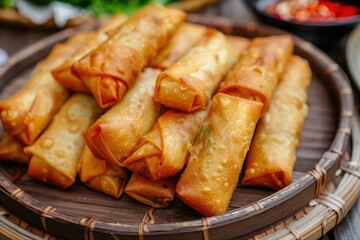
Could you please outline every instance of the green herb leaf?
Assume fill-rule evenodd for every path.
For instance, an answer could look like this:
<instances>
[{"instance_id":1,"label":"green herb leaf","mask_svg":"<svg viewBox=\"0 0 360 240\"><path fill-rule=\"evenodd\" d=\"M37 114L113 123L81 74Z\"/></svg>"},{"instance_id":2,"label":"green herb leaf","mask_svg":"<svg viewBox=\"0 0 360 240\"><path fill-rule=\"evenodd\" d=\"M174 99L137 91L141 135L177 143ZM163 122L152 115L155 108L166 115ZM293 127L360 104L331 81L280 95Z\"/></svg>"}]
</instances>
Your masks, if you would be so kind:
<instances>
[{"instance_id":1,"label":"green herb leaf","mask_svg":"<svg viewBox=\"0 0 360 240\"><path fill-rule=\"evenodd\" d=\"M15 2L15 0L0 0L0 7L6 8L10 8L14 6Z\"/></svg>"}]
</instances>

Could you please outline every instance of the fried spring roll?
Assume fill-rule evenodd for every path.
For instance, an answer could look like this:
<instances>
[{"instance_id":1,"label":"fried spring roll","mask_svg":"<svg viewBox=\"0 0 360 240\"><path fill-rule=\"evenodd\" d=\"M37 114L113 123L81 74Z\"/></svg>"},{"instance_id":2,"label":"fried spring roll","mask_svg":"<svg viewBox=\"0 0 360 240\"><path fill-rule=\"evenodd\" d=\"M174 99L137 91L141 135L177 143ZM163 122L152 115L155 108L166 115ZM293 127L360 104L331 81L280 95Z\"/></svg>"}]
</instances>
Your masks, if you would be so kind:
<instances>
[{"instance_id":1,"label":"fried spring roll","mask_svg":"<svg viewBox=\"0 0 360 240\"><path fill-rule=\"evenodd\" d=\"M242 53L237 63L234 67L228 74L225 79L220 85L219 92L225 93L230 95L242 97L251 100L262 102L264 106L261 116L265 114L267 110L274 90L277 84L279 76L283 71L285 65L292 54L294 44L292 37L285 35L275 36L259 38L256 38L250 41L250 44L246 51Z\"/></svg>"},{"instance_id":2,"label":"fried spring roll","mask_svg":"<svg viewBox=\"0 0 360 240\"><path fill-rule=\"evenodd\" d=\"M152 128L144 137L131 156L123 162L124 166L125 166L132 171L153 180L168 178L180 172L186 164L189 153L188 148L194 141L199 132L203 122L207 114L207 110L205 109L190 113L179 112L174 110L169 110L159 118L157 122Z\"/></svg>"},{"instance_id":3,"label":"fried spring roll","mask_svg":"<svg viewBox=\"0 0 360 240\"><path fill-rule=\"evenodd\" d=\"M152 67L157 68L164 70L170 67L185 54L197 43L206 32L207 28L201 25L194 24L188 23L183 23L178 29L168 43L157 56L155 60L151 65ZM238 56L247 47L249 43L248 39L236 36L226 36L226 38L230 44L234 49Z\"/></svg>"},{"instance_id":4,"label":"fried spring roll","mask_svg":"<svg viewBox=\"0 0 360 240\"><path fill-rule=\"evenodd\" d=\"M24 144L19 140L11 136L5 132L0 142L0 159L3 160L25 164L28 164L30 159L29 156L26 155L23 150L26 145Z\"/></svg>"},{"instance_id":5,"label":"fried spring roll","mask_svg":"<svg viewBox=\"0 0 360 240\"><path fill-rule=\"evenodd\" d=\"M163 107L153 100L155 82L160 70L147 68L139 77L135 84L118 104L115 105L91 126L84 135L86 142L94 156L98 158L103 159L116 166L120 166L125 159L130 156L144 134L149 131L158 118L163 112Z\"/></svg>"},{"instance_id":6,"label":"fried spring roll","mask_svg":"<svg viewBox=\"0 0 360 240\"><path fill-rule=\"evenodd\" d=\"M78 161L84 145L83 132L101 115L102 110L97 104L95 100L90 96L82 94L75 94L63 105L49 126L34 144L24 149L25 153L32 155L27 173L30 177L59 186L64 189L72 185L75 181Z\"/></svg>"},{"instance_id":7,"label":"fried spring roll","mask_svg":"<svg viewBox=\"0 0 360 240\"><path fill-rule=\"evenodd\" d=\"M75 48L70 54L71 55L84 45L85 42L94 37L94 31L82 31L70 37L65 43L67 45L69 45ZM59 65L57 63L56 66L51 67L50 70L51 70ZM61 64L63 61L65 60L61 60Z\"/></svg>"},{"instance_id":8,"label":"fried spring roll","mask_svg":"<svg viewBox=\"0 0 360 240\"><path fill-rule=\"evenodd\" d=\"M78 168L78 173L82 182L83 182L92 189L107 194L116 198L119 198L122 194L124 190L126 183L128 179L128 175L125 168L117 167L111 165L104 160L94 157L89 148L85 145L79 161Z\"/></svg>"},{"instance_id":9,"label":"fried spring roll","mask_svg":"<svg viewBox=\"0 0 360 240\"><path fill-rule=\"evenodd\" d=\"M249 39L237 36L227 35L226 37L227 41L228 41L235 51L236 55L239 57L245 50L249 45Z\"/></svg>"},{"instance_id":10,"label":"fried spring roll","mask_svg":"<svg viewBox=\"0 0 360 240\"><path fill-rule=\"evenodd\" d=\"M175 189L177 178L175 177L167 179L164 179L156 181L152 181L146 178L136 174L132 174L128 183L126 186L125 191L127 194L138 201L155 208L163 208L167 207L171 204L174 199L175 195Z\"/></svg>"},{"instance_id":11,"label":"fried spring roll","mask_svg":"<svg viewBox=\"0 0 360 240\"><path fill-rule=\"evenodd\" d=\"M298 148L301 129L305 118L307 114L306 95L306 91L311 79L311 70L306 60L294 56L290 60L281 79L278 87L275 92L268 112L259 123L246 161L245 173L241 184L248 185L266 187L277 190L283 188L291 183L293 170L296 159L296 148Z\"/></svg>"},{"instance_id":12,"label":"fried spring roll","mask_svg":"<svg viewBox=\"0 0 360 240\"><path fill-rule=\"evenodd\" d=\"M17 136L24 144L31 145L46 127L51 120L52 116L57 112L68 96L68 92L57 82L52 78L50 71L55 67L61 64L64 60L70 56L84 43L91 33L82 33L70 38L65 44L57 44L45 60L38 65L28 82L16 93L0 103L0 115L5 131L12 136Z\"/></svg>"},{"instance_id":13,"label":"fried spring roll","mask_svg":"<svg viewBox=\"0 0 360 240\"><path fill-rule=\"evenodd\" d=\"M204 107L207 105L223 76L228 72L235 62L237 57L234 50L228 42L222 33L214 29L208 29L205 34L197 45L191 49L171 67L163 71L158 77L155 90L155 101L156 101L168 107L187 112L191 112Z\"/></svg>"},{"instance_id":14,"label":"fried spring roll","mask_svg":"<svg viewBox=\"0 0 360 240\"><path fill-rule=\"evenodd\" d=\"M187 166L176 187L177 196L185 203L205 216L212 216L224 213L227 209L229 202L236 187L239 175L247 152L249 148L254 131L262 109L262 103L218 93L213 98L209 112L202 127L201 131L191 151Z\"/></svg>"},{"instance_id":15,"label":"fried spring roll","mask_svg":"<svg viewBox=\"0 0 360 240\"><path fill-rule=\"evenodd\" d=\"M166 69L170 67L180 58L192 47L199 41L206 31L206 27L200 25L188 23L183 23L178 29L165 47L161 51L157 56L154 61L151 65L152 67L162 69Z\"/></svg>"},{"instance_id":16,"label":"fried spring roll","mask_svg":"<svg viewBox=\"0 0 360 240\"><path fill-rule=\"evenodd\" d=\"M113 31L119 27L126 19L126 15L117 15L106 21L102 27L94 33L93 37L88 39L88 41L77 51L62 64L56 68L52 70L52 74L56 81L58 81L61 85L67 89L72 90L78 92L82 92L89 93L90 91L82 81L77 75L71 72L71 67L73 63L79 60L91 51L95 49L109 38L108 32Z\"/></svg>"},{"instance_id":17,"label":"fried spring roll","mask_svg":"<svg viewBox=\"0 0 360 240\"><path fill-rule=\"evenodd\" d=\"M88 54L84 58L73 64L72 70L79 76L90 90L100 106L104 108L112 106L120 100L124 94L132 85L143 68L153 61L158 52L165 45L172 35L184 20L186 14L180 10L167 8L161 6L156 4L151 4L142 8L133 15L103 44Z\"/></svg>"}]
</instances>

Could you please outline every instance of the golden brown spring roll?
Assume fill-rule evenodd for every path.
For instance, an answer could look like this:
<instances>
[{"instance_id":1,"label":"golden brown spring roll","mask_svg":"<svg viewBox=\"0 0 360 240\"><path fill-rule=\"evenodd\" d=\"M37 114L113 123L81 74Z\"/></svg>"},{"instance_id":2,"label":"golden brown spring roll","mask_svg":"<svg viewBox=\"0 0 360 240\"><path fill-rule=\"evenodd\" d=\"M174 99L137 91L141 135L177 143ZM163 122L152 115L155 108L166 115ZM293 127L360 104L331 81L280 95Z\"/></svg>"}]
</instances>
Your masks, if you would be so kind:
<instances>
[{"instance_id":1,"label":"golden brown spring roll","mask_svg":"<svg viewBox=\"0 0 360 240\"><path fill-rule=\"evenodd\" d=\"M145 204L155 208L163 208L167 207L171 204L174 199L175 195L175 188L178 177L174 177L167 179L162 179L157 181L153 181L141 176L134 173L131 177L127 185L126 184L125 192L133 198Z\"/></svg>"},{"instance_id":2,"label":"golden brown spring roll","mask_svg":"<svg viewBox=\"0 0 360 240\"><path fill-rule=\"evenodd\" d=\"M291 183L293 169L296 159L296 148L298 148L301 129L305 118L307 114L306 95L306 91L311 79L311 70L306 60L293 56L290 60L281 79L278 87L275 92L268 111L264 117L259 123L246 161L245 173L241 184L248 185L266 187L277 190L283 188Z\"/></svg>"},{"instance_id":3,"label":"golden brown spring roll","mask_svg":"<svg viewBox=\"0 0 360 240\"><path fill-rule=\"evenodd\" d=\"M29 156L26 155L23 150L26 145L24 144L19 140L11 136L5 132L0 142L0 159L3 160L25 164L28 164L30 159Z\"/></svg>"},{"instance_id":4,"label":"golden brown spring roll","mask_svg":"<svg viewBox=\"0 0 360 240\"><path fill-rule=\"evenodd\" d=\"M82 152L79 162L78 167L78 173L81 180L83 182L92 189L107 194L116 198L119 198L122 194L124 190L126 183L128 179L128 175L125 168L117 167L111 165L104 160L94 157L89 148L85 145Z\"/></svg>"},{"instance_id":5,"label":"golden brown spring roll","mask_svg":"<svg viewBox=\"0 0 360 240\"><path fill-rule=\"evenodd\" d=\"M38 65L28 82L16 93L0 103L0 115L5 131L12 136L16 136L24 143L28 145L32 144L40 134L46 127L51 120L52 116L57 112L68 96L68 92L57 82L52 78L50 71L55 67L61 64L64 60L70 56L84 43L91 33L81 33L71 38L65 43L57 44L52 50L46 59Z\"/></svg>"},{"instance_id":6,"label":"golden brown spring roll","mask_svg":"<svg viewBox=\"0 0 360 240\"><path fill-rule=\"evenodd\" d=\"M212 216L223 213L226 211L233 193L236 187L239 175L247 152L249 148L254 131L262 109L262 103L218 93L213 98L209 112L202 127L201 131L191 151L187 166L176 187L177 196L185 203L205 216Z\"/></svg>"},{"instance_id":7,"label":"golden brown spring roll","mask_svg":"<svg viewBox=\"0 0 360 240\"><path fill-rule=\"evenodd\" d=\"M207 109L199 110L192 113L186 113L173 110L169 110L159 118L157 122L152 128L144 137L131 156L123 162L123 165L132 171L153 180L168 178L180 172L186 164L189 153L188 151L188 147L193 144L201 128L203 122L207 114Z\"/></svg>"},{"instance_id":8,"label":"golden brown spring roll","mask_svg":"<svg viewBox=\"0 0 360 240\"><path fill-rule=\"evenodd\" d=\"M94 33L94 36L88 39L80 49L59 66L52 70L52 74L56 81L58 81L61 85L67 89L72 90L78 92L82 92L89 93L90 91L87 87L77 75L71 72L71 67L73 63L79 60L91 51L95 49L109 38L108 32L115 30L126 20L126 15L119 14L106 21L102 27Z\"/></svg>"},{"instance_id":9,"label":"golden brown spring roll","mask_svg":"<svg viewBox=\"0 0 360 240\"><path fill-rule=\"evenodd\" d=\"M152 67L162 69L166 69L170 67L180 58L192 47L199 41L206 31L207 28L204 26L189 23L185 23L181 25L167 44L160 52L156 57L154 61L151 65Z\"/></svg>"},{"instance_id":10,"label":"golden brown spring roll","mask_svg":"<svg viewBox=\"0 0 360 240\"><path fill-rule=\"evenodd\" d=\"M83 132L101 115L102 110L91 96L82 94L75 94L63 105L52 121L49 126L34 144L25 148L25 153L32 155L27 173L30 177L59 186L64 189L72 185L75 181L78 161L84 145Z\"/></svg>"},{"instance_id":11,"label":"golden brown spring roll","mask_svg":"<svg viewBox=\"0 0 360 240\"><path fill-rule=\"evenodd\" d=\"M68 45L72 46L74 48L71 54L70 52L70 56L71 55L76 51L83 46L85 42L94 37L95 32L93 31L82 31L80 32L75 34L66 40L65 44ZM50 70L51 70L59 65L57 63L56 66L51 67ZM64 60L60 61L63 62Z\"/></svg>"},{"instance_id":12,"label":"golden brown spring roll","mask_svg":"<svg viewBox=\"0 0 360 240\"><path fill-rule=\"evenodd\" d=\"M205 26L194 24L189 23L185 23L180 26L176 32L165 47L161 51L157 56L151 66L157 68L164 70L170 67L179 59L191 49L201 38L205 33L207 29ZM230 44L234 49L238 56L247 47L249 43L248 39L236 36L226 36L226 38Z\"/></svg>"},{"instance_id":13,"label":"golden brown spring roll","mask_svg":"<svg viewBox=\"0 0 360 240\"><path fill-rule=\"evenodd\" d=\"M156 4L151 4L142 8L133 15L103 44L88 54L84 58L73 64L72 69L83 81L90 90L100 106L104 108L112 106L120 100L124 94L133 84L139 74L145 66L152 62L158 52L167 42L178 27L184 20L186 14L180 10L167 8Z\"/></svg>"},{"instance_id":14,"label":"golden brown spring roll","mask_svg":"<svg viewBox=\"0 0 360 240\"><path fill-rule=\"evenodd\" d=\"M156 79L161 70L146 68L134 85L119 103L115 105L91 126L84 135L87 144L95 157L105 160L111 164L118 166L128 157L130 156L138 144L142 136L151 128L158 118L163 112L163 107L153 100L154 88Z\"/></svg>"},{"instance_id":15,"label":"golden brown spring roll","mask_svg":"<svg viewBox=\"0 0 360 240\"><path fill-rule=\"evenodd\" d=\"M206 106L211 98L223 76L228 72L235 62L237 57L234 50L225 38L224 34L214 29L208 29L205 34L197 45L191 49L171 67L163 71L158 77L155 90L155 101L156 101L168 107L187 112L191 112Z\"/></svg>"},{"instance_id":16,"label":"golden brown spring roll","mask_svg":"<svg viewBox=\"0 0 360 240\"><path fill-rule=\"evenodd\" d=\"M233 48L234 49L237 56L238 57L242 54L249 45L250 40L249 39L237 36L227 35L226 38L227 40Z\"/></svg>"},{"instance_id":17,"label":"golden brown spring roll","mask_svg":"<svg viewBox=\"0 0 360 240\"><path fill-rule=\"evenodd\" d=\"M225 79L220 85L219 92L225 93L230 95L242 97L251 100L262 102L264 106L261 116L265 114L267 110L274 90L277 84L279 76L282 72L286 63L292 54L294 42L290 35L284 35L259 38L256 38L250 41L250 44L246 51L242 53L237 63L234 67L228 74Z\"/></svg>"}]
</instances>

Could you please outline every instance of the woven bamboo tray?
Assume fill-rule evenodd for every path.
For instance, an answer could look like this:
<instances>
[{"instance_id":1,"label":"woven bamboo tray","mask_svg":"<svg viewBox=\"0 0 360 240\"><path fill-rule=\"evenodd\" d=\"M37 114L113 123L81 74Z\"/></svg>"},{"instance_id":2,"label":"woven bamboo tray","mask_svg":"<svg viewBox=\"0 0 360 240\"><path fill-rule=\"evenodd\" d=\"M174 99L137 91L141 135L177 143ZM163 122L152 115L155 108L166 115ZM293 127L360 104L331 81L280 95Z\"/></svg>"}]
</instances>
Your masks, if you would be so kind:
<instances>
[{"instance_id":1,"label":"woven bamboo tray","mask_svg":"<svg viewBox=\"0 0 360 240\"><path fill-rule=\"evenodd\" d=\"M309 114L305 122L297 155L298 159L294 170L294 182L283 190L276 192L260 188L253 188L238 186L233 196L227 213L214 217L204 218L177 199L169 208L155 210L139 203L125 195L119 200L91 191L79 182L69 189L64 191L43 183L32 180L23 174L26 170L17 165L0 163L0 203L10 211L35 227L41 229L54 236L71 239L138 239L168 239L170 235L173 239L196 238L214 239L247 238L262 232L270 226L286 226L280 222L300 211L306 214L310 200L317 199L316 208L325 202L330 201L329 206L338 206L331 194L325 194L324 187L335 179L335 174L340 167L341 160L354 155L348 151L350 139L354 105L352 89L346 76L336 63L308 42L296 38L296 53L309 61L314 73L313 80L308 92ZM43 58L54 43L64 40L79 30L69 29L43 40L12 57L8 65L0 69L1 99L10 95L23 85L34 64ZM207 18L191 15L189 21L217 28L227 34L238 35L249 38L284 33L279 30L252 23L240 25L222 18ZM301 236L298 230L288 225L284 228L285 236L290 230L293 237ZM340 208L337 219L341 220L347 211ZM352 203L359 193L351 193ZM322 233L328 232L330 224ZM347 200L340 197L342 201L338 200L343 203ZM352 168L348 166L349 170L355 172Z\"/></svg>"}]
</instances>

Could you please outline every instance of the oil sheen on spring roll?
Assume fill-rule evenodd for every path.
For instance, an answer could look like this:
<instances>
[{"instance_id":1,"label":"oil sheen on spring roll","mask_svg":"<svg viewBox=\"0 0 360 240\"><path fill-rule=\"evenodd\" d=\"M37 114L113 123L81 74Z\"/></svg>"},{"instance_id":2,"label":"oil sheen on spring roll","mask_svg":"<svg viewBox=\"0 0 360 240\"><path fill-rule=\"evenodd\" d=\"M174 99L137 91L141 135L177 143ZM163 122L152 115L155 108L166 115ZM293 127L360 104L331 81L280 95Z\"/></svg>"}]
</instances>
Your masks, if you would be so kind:
<instances>
[{"instance_id":1,"label":"oil sheen on spring roll","mask_svg":"<svg viewBox=\"0 0 360 240\"><path fill-rule=\"evenodd\" d=\"M53 120L49 126L34 144L25 148L25 153L32 155L27 173L30 177L59 186L64 189L72 185L75 181L78 161L85 143L83 138L83 134L88 127L101 115L102 110L97 104L93 97L85 94L75 94L63 105L59 112L55 115Z\"/></svg>"},{"instance_id":2,"label":"oil sheen on spring roll","mask_svg":"<svg viewBox=\"0 0 360 240\"><path fill-rule=\"evenodd\" d=\"M122 195L128 178L127 172L125 168L117 167L111 165L104 160L94 157L89 148L85 145L80 158L78 166L78 174L82 182L83 182L89 187L97 191L102 192L111 196L118 198Z\"/></svg>"},{"instance_id":3,"label":"oil sheen on spring roll","mask_svg":"<svg viewBox=\"0 0 360 240\"><path fill-rule=\"evenodd\" d=\"M237 57L234 50L225 38L224 34L214 29L208 29L205 34L197 45L191 49L171 67L163 71L158 77L155 90L155 101L174 109L187 112L191 112L206 106L210 100L219 83L235 62Z\"/></svg>"},{"instance_id":4,"label":"oil sheen on spring roll","mask_svg":"<svg viewBox=\"0 0 360 240\"><path fill-rule=\"evenodd\" d=\"M103 44L89 53L83 58L74 64L72 69L83 81L90 90L100 106L104 108L112 106L120 100L124 94L133 84L144 67L148 65L155 57L162 47L164 47L172 35L184 20L186 14L180 10L167 8L156 4L151 4L142 8L133 15Z\"/></svg>"},{"instance_id":5,"label":"oil sheen on spring roll","mask_svg":"<svg viewBox=\"0 0 360 240\"><path fill-rule=\"evenodd\" d=\"M126 94L122 100L115 105L100 118L88 129L84 135L86 142L94 156L98 158L103 159L116 166L120 166L125 159L130 156L139 143L141 138L155 123L157 119L164 111L162 106L153 100L155 81L161 70L146 68L134 85Z\"/></svg>"},{"instance_id":6,"label":"oil sheen on spring roll","mask_svg":"<svg viewBox=\"0 0 360 240\"><path fill-rule=\"evenodd\" d=\"M200 213L206 216L212 216L224 213L226 211L233 193L236 187L241 169L246 155L249 148L254 131L262 109L262 103L218 93L213 98L209 112L202 127L201 131L191 151L187 166L176 187L177 196L185 203Z\"/></svg>"},{"instance_id":7,"label":"oil sheen on spring roll","mask_svg":"<svg viewBox=\"0 0 360 240\"><path fill-rule=\"evenodd\" d=\"M92 33L81 33L71 38L65 43L56 44L46 59L41 62L36 68L27 83L17 92L0 103L0 116L5 129L11 136L15 136L20 139L23 143L29 145L33 143L39 135L46 127L51 120L52 116L57 112L68 96L67 90L54 80L50 72L54 68L58 66L76 51Z\"/></svg>"},{"instance_id":8,"label":"oil sheen on spring roll","mask_svg":"<svg viewBox=\"0 0 360 240\"><path fill-rule=\"evenodd\" d=\"M278 87L275 92L268 112L259 122L246 162L245 173L241 183L247 185L265 187L271 188L277 190L283 188L291 183L293 170L296 159L296 148L298 147L301 130L305 118L307 114L306 95L306 91L311 79L311 70L306 60L294 56L290 60L281 79Z\"/></svg>"},{"instance_id":9,"label":"oil sheen on spring roll","mask_svg":"<svg viewBox=\"0 0 360 240\"><path fill-rule=\"evenodd\" d=\"M183 23L174 34L167 44L160 52L156 57L151 66L155 68L166 69L170 67L180 58L192 47L199 41L206 31L207 28L204 26L188 23Z\"/></svg>"},{"instance_id":10,"label":"oil sheen on spring roll","mask_svg":"<svg viewBox=\"0 0 360 240\"><path fill-rule=\"evenodd\" d=\"M3 160L20 163L24 164L28 164L30 159L24 152L24 148L26 145L19 140L14 137L11 136L5 132L1 140L0 141L0 159Z\"/></svg>"},{"instance_id":11,"label":"oil sheen on spring roll","mask_svg":"<svg viewBox=\"0 0 360 240\"><path fill-rule=\"evenodd\" d=\"M250 41L250 44L246 51L242 53L237 63L234 67L228 74L225 79L220 85L219 92L261 102L265 105L261 115L262 116L266 113L274 90L277 84L279 76L283 71L285 65L292 54L294 44L292 37L285 35L256 38Z\"/></svg>"},{"instance_id":12,"label":"oil sheen on spring roll","mask_svg":"<svg viewBox=\"0 0 360 240\"><path fill-rule=\"evenodd\" d=\"M125 191L127 194L138 201L142 202L142 203L155 208L163 208L167 207L171 204L174 199L175 195L175 188L178 177L174 177L166 179L162 179L157 181L152 181L147 178L134 173L130 178L130 179L126 186Z\"/></svg>"},{"instance_id":13,"label":"oil sheen on spring roll","mask_svg":"<svg viewBox=\"0 0 360 240\"><path fill-rule=\"evenodd\" d=\"M122 163L130 170L148 178L153 180L157 180L167 178L177 174L184 168L189 154L188 149L193 143L199 132L203 122L207 114L207 110L203 109L190 113L186 113L173 110L169 110L160 117L157 122L148 133L144 136L132 155Z\"/></svg>"},{"instance_id":14,"label":"oil sheen on spring roll","mask_svg":"<svg viewBox=\"0 0 360 240\"><path fill-rule=\"evenodd\" d=\"M113 31L119 27L126 20L126 16L119 14L106 21L102 27L94 33L94 35L85 42L83 46L64 62L59 66L53 70L52 69L52 74L56 81L58 81L61 85L67 89L72 90L78 92L82 92L89 93L90 91L87 87L77 75L71 72L71 67L73 63L79 60L91 51L95 49L109 38L108 32Z\"/></svg>"}]
</instances>

